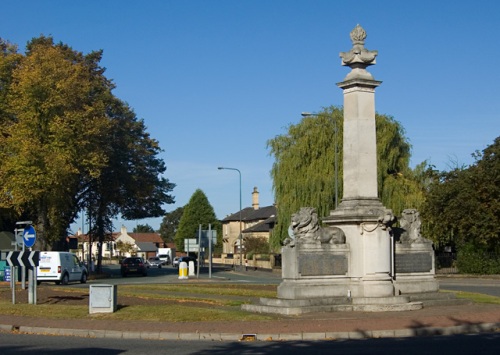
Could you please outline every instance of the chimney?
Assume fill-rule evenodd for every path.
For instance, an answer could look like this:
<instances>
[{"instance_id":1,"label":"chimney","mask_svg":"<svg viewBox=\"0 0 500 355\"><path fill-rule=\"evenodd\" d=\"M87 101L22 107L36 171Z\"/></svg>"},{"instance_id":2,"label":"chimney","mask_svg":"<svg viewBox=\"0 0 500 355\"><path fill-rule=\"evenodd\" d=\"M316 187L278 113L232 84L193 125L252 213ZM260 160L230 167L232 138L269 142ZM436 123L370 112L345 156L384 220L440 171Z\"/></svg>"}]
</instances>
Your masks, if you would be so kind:
<instances>
[{"instance_id":1,"label":"chimney","mask_svg":"<svg viewBox=\"0 0 500 355\"><path fill-rule=\"evenodd\" d=\"M123 235L127 235L127 230L125 226L123 225L122 224L121 230L121 234Z\"/></svg>"},{"instance_id":2,"label":"chimney","mask_svg":"<svg viewBox=\"0 0 500 355\"><path fill-rule=\"evenodd\" d=\"M258 210L259 208L259 193L257 189L257 187L254 187L252 194L252 206L254 210Z\"/></svg>"}]
</instances>

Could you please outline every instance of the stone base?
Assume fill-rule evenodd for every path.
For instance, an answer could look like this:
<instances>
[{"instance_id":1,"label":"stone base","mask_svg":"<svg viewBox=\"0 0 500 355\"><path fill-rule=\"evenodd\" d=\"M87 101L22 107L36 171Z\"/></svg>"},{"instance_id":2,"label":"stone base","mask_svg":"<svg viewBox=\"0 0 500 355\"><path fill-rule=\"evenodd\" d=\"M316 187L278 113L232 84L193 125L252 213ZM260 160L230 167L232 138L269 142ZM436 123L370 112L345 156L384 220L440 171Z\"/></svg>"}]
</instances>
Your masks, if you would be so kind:
<instances>
[{"instance_id":1,"label":"stone base","mask_svg":"<svg viewBox=\"0 0 500 355\"><path fill-rule=\"evenodd\" d=\"M422 302L410 302L408 297L400 297L360 298L336 297L331 298L302 300L293 300L277 299L261 298L259 304L248 304L242 305L242 309L248 311L258 313L267 313L285 315L297 315L316 312L350 312L354 311L367 312L407 311L418 310L423 308Z\"/></svg>"},{"instance_id":2,"label":"stone base","mask_svg":"<svg viewBox=\"0 0 500 355\"><path fill-rule=\"evenodd\" d=\"M286 300L296 300L319 299L338 297L347 297L350 290L350 284L348 279L338 279L324 278L322 279L290 280L285 280L278 286L277 291L278 298Z\"/></svg>"},{"instance_id":3,"label":"stone base","mask_svg":"<svg viewBox=\"0 0 500 355\"><path fill-rule=\"evenodd\" d=\"M431 293L439 291L439 284L437 280L432 276L427 276L411 275L403 276L397 275L396 280L394 280L395 295L401 295L423 293Z\"/></svg>"},{"instance_id":4,"label":"stone base","mask_svg":"<svg viewBox=\"0 0 500 355\"><path fill-rule=\"evenodd\" d=\"M278 298L289 300L298 300L317 299L337 297L372 298L385 298L394 296L394 286L390 278L380 279L366 279L364 278L360 280L343 277L344 278L312 278L296 280L283 280L277 288L277 292Z\"/></svg>"}]
</instances>

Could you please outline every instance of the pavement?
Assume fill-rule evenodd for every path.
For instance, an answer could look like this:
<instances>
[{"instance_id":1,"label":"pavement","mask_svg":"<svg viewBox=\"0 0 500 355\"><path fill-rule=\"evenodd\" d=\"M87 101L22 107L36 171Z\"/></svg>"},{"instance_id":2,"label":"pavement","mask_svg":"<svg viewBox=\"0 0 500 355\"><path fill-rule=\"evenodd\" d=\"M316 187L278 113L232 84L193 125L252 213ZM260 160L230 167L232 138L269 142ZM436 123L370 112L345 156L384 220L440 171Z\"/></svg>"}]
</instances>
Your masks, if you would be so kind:
<instances>
[{"instance_id":1,"label":"pavement","mask_svg":"<svg viewBox=\"0 0 500 355\"><path fill-rule=\"evenodd\" d=\"M230 341L252 340L263 341L307 340L325 340L406 337L463 334L500 331L500 306L488 304L470 304L467 305L433 306L415 311L393 312L347 312L311 313L299 316L267 321L223 322L185 322L179 323L136 321L132 322L100 319L68 320L0 315L0 331L36 334L74 336L94 338L114 338L168 340L197 340Z\"/></svg>"},{"instance_id":2,"label":"pavement","mask_svg":"<svg viewBox=\"0 0 500 355\"><path fill-rule=\"evenodd\" d=\"M171 340L243 341L272 341L327 340L408 337L500 332L500 305L490 304L463 304L459 305L450 303L424 307L420 310L395 312L333 312L309 313L296 316L280 317L272 320L260 321L209 321L173 322L131 321L108 320L102 317L92 315L86 320L49 319L34 317L0 315L0 331L50 335L74 336L96 338Z\"/></svg>"}]
</instances>

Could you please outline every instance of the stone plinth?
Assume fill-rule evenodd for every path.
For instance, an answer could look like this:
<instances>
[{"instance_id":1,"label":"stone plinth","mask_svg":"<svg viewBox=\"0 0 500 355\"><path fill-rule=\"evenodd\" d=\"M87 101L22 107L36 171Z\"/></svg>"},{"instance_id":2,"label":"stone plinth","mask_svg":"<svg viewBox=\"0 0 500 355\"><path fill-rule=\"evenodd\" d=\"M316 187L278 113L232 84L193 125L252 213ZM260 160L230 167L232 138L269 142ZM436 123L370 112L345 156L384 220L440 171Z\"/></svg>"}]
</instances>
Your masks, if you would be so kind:
<instances>
[{"instance_id":1,"label":"stone plinth","mask_svg":"<svg viewBox=\"0 0 500 355\"><path fill-rule=\"evenodd\" d=\"M435 256L434 251L430 242L420 242L418 243L396 243L395 248L395 255L394 259L395 265L395 278L394 283L396 294L399 295L438 292L439 288L438 282L435 278Z\"/></svg>"},{"instance_id":2,"label":"stone plinth","mask_svg":"<svg viewBox=\"0 0 500 355\"><path fill-rule=\"evenodd\" d=\"M347 277L350 262L349 257L349 246L345 244L321 244L319 241L310 243L301 243L294 246L286 246L282 248L282 273L283 281L278 287L278 297L285 299L302 299L317 298L340 297L347 297L349 288Z\"/></svg>"}]
</instances>

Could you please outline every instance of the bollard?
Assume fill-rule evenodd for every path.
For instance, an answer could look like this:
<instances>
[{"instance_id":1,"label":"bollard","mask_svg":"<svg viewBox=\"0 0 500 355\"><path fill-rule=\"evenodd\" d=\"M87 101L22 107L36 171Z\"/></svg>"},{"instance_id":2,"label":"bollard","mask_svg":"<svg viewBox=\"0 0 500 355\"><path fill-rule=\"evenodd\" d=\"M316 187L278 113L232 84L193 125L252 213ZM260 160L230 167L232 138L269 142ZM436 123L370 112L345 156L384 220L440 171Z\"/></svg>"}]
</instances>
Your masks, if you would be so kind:
<instances>
[{"instance_id":1,"label":"bollard","mask_svg":"<svg viewBox=\"0 0 500 355\"><path fill-rule=\"evenodd\" d=\"M178 279L188 279L188 267L186 262L182 262L180 263L179 264L179 275Z\"/></svg>"},{"instance_id":2,"label":"bollard","mask_svg":"<svg viewBox=\"0 0 500 355\"><path fill-rule=\"evenodd\" d=\"M195 264L194 261L189 261L188 269L189 273L189 276L196 276L195 268Z\"/></svg>"}]
</instances>

